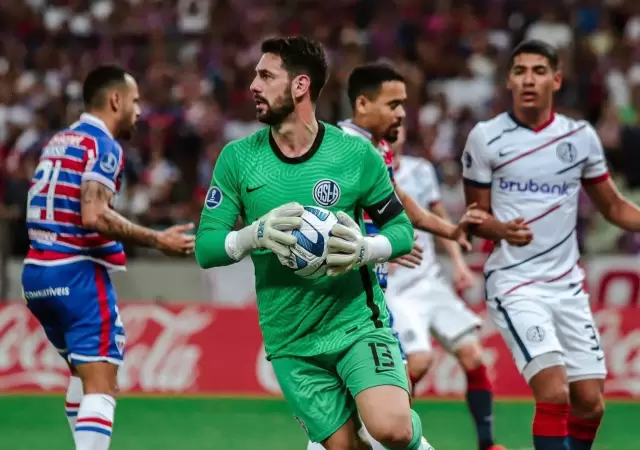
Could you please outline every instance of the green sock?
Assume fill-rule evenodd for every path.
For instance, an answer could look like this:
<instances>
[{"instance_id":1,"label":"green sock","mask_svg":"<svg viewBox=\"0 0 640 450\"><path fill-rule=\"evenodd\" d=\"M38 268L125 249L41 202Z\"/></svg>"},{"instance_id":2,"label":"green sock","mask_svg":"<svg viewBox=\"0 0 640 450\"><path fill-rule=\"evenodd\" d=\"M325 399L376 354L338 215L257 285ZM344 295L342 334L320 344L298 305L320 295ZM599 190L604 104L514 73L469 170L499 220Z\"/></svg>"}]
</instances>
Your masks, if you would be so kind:
<instances>
[{"instance_id":1,"label":"green sock","mask_svg":"<svg viewBox=\"0 0 640 450\"><path fill-rule=\"evenodd\" d=\"M413 435L410 442L408 446L403 450L420 450L422 442L422 427L420 418L415 411L411 410ZM388 450L393 450L386 447L384 447Z\"/></svg>"}]
</instances>

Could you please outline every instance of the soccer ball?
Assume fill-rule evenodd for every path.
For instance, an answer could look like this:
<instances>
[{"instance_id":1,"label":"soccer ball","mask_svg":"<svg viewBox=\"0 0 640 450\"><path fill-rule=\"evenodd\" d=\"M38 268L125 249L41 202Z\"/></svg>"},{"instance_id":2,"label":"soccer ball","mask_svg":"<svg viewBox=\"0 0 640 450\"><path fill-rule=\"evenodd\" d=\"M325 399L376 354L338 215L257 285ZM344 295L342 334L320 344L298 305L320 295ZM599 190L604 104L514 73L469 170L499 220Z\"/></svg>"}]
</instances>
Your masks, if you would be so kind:
<instances>
[{"instance_id":1,"label":"soccer ball","mask_svg":"<svg viewBox=\"0 0 640 450\"><path fill-rule=\"evenodd\" d=\"M303 278L312 279L318 278L326 274L327 268L326 264L327 248L327 243L330 231L337 222L337 217L330 211L319 207L311 206L306 206L301 217L303 222L300 229L289 232L297 238L297 243L292 249L291 254L288 258L278 257L282 264L294 270L295 274Z\"/></svg>"}]
</instances>

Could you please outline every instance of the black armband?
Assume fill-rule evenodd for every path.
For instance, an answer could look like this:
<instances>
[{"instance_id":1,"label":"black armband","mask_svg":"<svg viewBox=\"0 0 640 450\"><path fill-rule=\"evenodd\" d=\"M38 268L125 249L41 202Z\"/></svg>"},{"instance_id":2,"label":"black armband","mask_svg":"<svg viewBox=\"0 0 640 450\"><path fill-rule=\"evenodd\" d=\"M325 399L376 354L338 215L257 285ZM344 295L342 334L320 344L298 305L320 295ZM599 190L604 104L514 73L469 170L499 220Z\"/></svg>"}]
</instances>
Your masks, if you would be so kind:
<instances>
[{"instance_id":1,"label":"black armband","mask_svg":"<svg viewBox=\"0 0 640 450\"><path fill-rule=\"evenodd\" d=\"M379 202L373 205L365 207L364 209L369 215L376 226L380 228L403 212L404 208L394 191L390 195Z\"/></svg>"}]
</instances>

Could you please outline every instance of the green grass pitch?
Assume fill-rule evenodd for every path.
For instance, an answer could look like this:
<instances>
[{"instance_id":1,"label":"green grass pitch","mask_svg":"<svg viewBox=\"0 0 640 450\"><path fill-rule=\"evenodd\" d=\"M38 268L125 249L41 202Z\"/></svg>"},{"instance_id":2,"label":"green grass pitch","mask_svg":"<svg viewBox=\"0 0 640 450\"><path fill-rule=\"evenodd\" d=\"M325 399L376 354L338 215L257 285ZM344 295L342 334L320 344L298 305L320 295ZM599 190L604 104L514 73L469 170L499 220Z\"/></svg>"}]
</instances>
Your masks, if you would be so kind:
<instances>
[{"instance_id":1,"label":"green grass pitch","mask_svg":"<svg viewBox=\"0 0 640 450\"><path fill-rule=\"evenodd\" d=\"M117 450L223 450L303 450L307 447L305 435L293 418L284 402L278 399L233 398L215 397L131 397L122 397L118 403L112 449ZM62 396L42 395L0 395L0 449L15 450L68 450L74 448L64 413L64 400ZM415 408L422 417L425 435L437 450L475 450L473 427L464 403L457 400L417 401ZM594 450L640 450L640 403L611 401ZM522 401L500 401L495 406L495 430L498 440L510 450L531 449L530 428L533 404Z\"/></svg>"}]
</instances>

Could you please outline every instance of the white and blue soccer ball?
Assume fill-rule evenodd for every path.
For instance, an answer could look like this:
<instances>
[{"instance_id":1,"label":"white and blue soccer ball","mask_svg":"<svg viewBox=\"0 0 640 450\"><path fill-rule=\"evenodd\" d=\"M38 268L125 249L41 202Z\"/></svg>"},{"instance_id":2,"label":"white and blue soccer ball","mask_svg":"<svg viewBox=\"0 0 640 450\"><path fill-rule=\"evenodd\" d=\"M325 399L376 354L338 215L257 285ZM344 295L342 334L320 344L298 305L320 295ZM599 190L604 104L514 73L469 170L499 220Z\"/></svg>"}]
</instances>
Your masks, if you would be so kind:
<instances>
[{"instance_id":1,"label":"white and blue soccer ball","mask_svg":"<svg viewBox=\"0 0 640 450\"><path fill-rule=\"evenodd\" d=\"M292 248L291 255L287 258L279 257L280 262L293 270L295 274L303 278L312 279L318 278L326 274L327 270L326 259L328 251L327 246L327 242L332 228L338 221L336 216L331 211L315 206L306 206L302 215L302 225L300 229L289 232L297 238L297 244Z\"/></svg>"}]
</instances>

